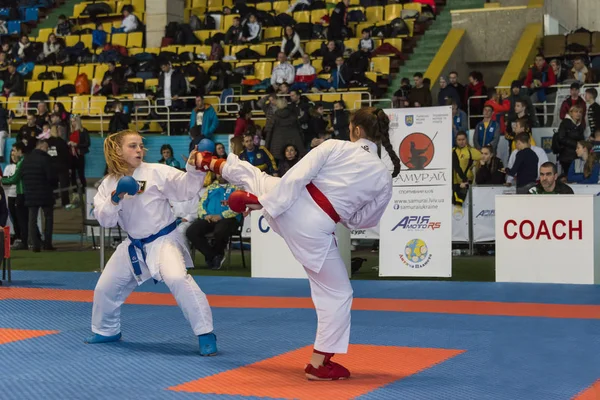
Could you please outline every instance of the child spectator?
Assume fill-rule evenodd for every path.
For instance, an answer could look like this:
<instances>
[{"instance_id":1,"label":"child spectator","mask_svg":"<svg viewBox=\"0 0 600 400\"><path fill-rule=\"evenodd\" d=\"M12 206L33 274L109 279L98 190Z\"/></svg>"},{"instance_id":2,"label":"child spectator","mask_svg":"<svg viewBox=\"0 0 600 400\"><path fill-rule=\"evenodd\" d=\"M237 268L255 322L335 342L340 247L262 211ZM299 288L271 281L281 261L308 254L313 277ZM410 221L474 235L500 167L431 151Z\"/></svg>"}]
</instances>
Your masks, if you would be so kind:
<instances>
[{"instance_id":1,"label":"child spectator","mask_svg":"<svg viewBox=\"0 0 600 400\"><path fill-rule=\"evenodd\" d=\"M162 158L158 161L159 163L163 164L179 169L181 168L180 164L176 159L173 154L173 149L171 145L169 144L165 144L161 146L160 150Z\"/></svg>"},{"instance_id":2,"label":"child spectator","mask_svg":"<svg viewBox=\"0 0 600 400\"><path fill-rule=\"evenodd\" d=\"M371 33L369 29L363 29L362 32L362 36L360 41L359 48L358 50L362 49L368 51L369 53L373 51L375 49L375 45L373 40L371 37Z\"/></svg>"},{"instance_id":3,"label":"child spectator","mask_svg":"<svg viewBox=\"0 0 600 400\"><path fill-rule=\"evenodd\" d=\"M51 131L50 126L51 125L47 122L44 122L42 126L42 132L36 137L39 141L39 139L44 139L46 140L50 138Z\"/></svg>"},{"instance_id":4,"label":"child spectator","mask_svg":"<svg viewBox=\"0 0 600 400\"><path fill-rule=\"evenodd\" d=\"M92 48L95 50L100 47L102 47L106 44L107 38L107 33L108 32L104 31L104 28L101 22L96 24L96 29L92 31Z\"/></svg>"},{"instance_id":5,"label":"child spectator","mask_svg":"<svg viewBox=\"0 0 600 400\"><path fill-rule=\"evenodd\" d=\"M133 13L133 9L131 5L124 5L122 9L122 13L123 19L120 28L112 28L112 33L127 33L134 32L138 30L140 24L138 19Z\"/></svg>"},{"instance_id":6,"label":"child spectator","mask_svg":"<svg viewBox=\"0 0 600 400\"><path fill-rule=\"evenodd\" d=\"M538 174L538 156L531 148L529 135L523 133L516 136L516 146L519 151L516 155L515 163L512 168L503 169L502 171L511 176L516 177L517 181L517 193L528 193L528 191L536 182Z\"/></svg>"},{"instance_id":7,"label":"child spectator","mask_svg":"<svg viewBox=\"0 0 600 400\"><path fill-rule=\"evenodd\" d=\"M67 36L71 34L72 25L71 23L64 14L61 14L58 18L58 20L56 28L56 34L59 36Z\"/></svg>"}]
</instances>

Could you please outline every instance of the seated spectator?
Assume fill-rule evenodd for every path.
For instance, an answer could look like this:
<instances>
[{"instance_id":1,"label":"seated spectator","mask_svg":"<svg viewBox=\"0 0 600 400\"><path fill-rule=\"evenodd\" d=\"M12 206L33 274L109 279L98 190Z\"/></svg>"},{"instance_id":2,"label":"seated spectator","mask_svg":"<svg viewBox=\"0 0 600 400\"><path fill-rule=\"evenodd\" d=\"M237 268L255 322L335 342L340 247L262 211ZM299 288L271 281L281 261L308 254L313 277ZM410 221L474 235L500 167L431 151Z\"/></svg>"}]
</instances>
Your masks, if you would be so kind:
<instances>
[{"instance_id":1,"label":"seated spectator","mask_svg":"<svg viewBox=\"0 0 600 400\"><path fill-rule=\"evenodd\" d=\"M116 133L125 130L127 130L131 121L131 115L124 111L123 104L119 101L115 101L112 107L113 115L109 123L109 133Z\"/></svg>"},{"instance_id":2,"label":"seated spectator","mask_svg":"<svg viewBox=\"0 0 600 400\"><path fill-rule=\"evenodd\" d=\"M273 68L270 82L272 86L275 90L278 90L280 85L284 83L291 85L294 83L295 77L295 69L288 61L285 53L281 52L278 55L279 64Z\"/></svg>"},{"instance_id":3,"label":"seated spectator","mask_svg":"<svg viewBox=\"0 0 600 400\"><path fill-rule=\"evenodd\" d=\"M568 79L576 80L581 84L587 84L594 83L593 71L586 66L583 57L578 56L574 59L572 68L569 72Z\"/></svg>"},{"instance_id":4,"label":"seated spectator","mask_svg":"<svg viewBox=\"0 0 600 400\"><path fill-rule=\"evenodd\" d=\"M320 51L319 49L319 54L322 58L322 66L323 70L319 73L329 73L334 70L337 66L337 60L339 57L343 57L343 49L338 46L334 40L328 41L326 46L322 45Z\"/></svg>"},{"instance_id":5,"label":"seated spectator","mask_svg":"<svg viewBox=\"0 0 600 400\"><path fill-rule=\"evenodd\" d=\"M37 140L36 137L41 133L41 129L36 123L37 120L35 115L30 112L27 116L27 121L26 125L22 126L19 131L16 137L16 141L22 143L25 147L24 154L28 154L35 148Z\"/></svg>"},{"instance_id":6,"label":"seated spectator","mask_svg":"<svg viewBox=\"0 0 600 400\"><path fill-rule=\"evenodd\" d=\"M297 33L292 26L286 26L284 30L281 47L280 51L285 54L288 59L292 59L304 55L304 50L302 49L300 37Z\"/></svg>"},{"instance_id":7,"label":"seated spectator","mask_svg":"<svg viewBox=\"0 0 600 400\"><path fill-rule=\"evenodd\" d=\"M429 107L433 105L432 100L431 92L424 84L423 74L419 72L414 74L413 78L415 84L412 88L408 97L408 100L405 104L406 107Z\"/></svg>"},{"instance_id":8,"label":"seated spectator","mask_svg":"<svg viewBox=\"0 0 600 400\"><path fill-rule=\"evenodd\" d=\"M128 33L137 31L139 27L140 23L139 19L133 14L133 9L131 5L123 5L122 12L123 20L121 24L120 28L112 28L112 33Z\"/></svg>"},{"instance_id":9,"label":"seated spectator","mask_svg":"<svg viewBox=\"0 0 600 400\"><path fill-rule=\"evenodd\" d=\"M474 176L472 171L481 158L481 152L468 144L468 137L466 132L461 131L456 134L456 145L452 150L453 185L453 204L463 204L468 192L469 185L473 182Z\"/></svg>"},{"instance_id":10,"label":"seated spectator","mask_svg":"<svg viewBox=\"0 0 600 400\"><path fill-rule=\"evenodd\" d=\"M330 116L330 120L331 130L335 139L342 140L350 140L349 134L350 116L349 112L346 109L346 103L342 100L334 102L332 114Z\"/></svg>"},{"instance_id":11,"label":"seated spectator","mask_svg":"<svg viewBox=\"0 0 600 400\"><path fill-rule=\"evenodd\" d=\"M242 28L240 24L240 17L235 17L232 22L232 25L228 29L225 35L225 39L223 44L236 45L240 44L242 32Z\"/></svg>"},{"instance_id":12,"label":"seated spectator","mask_svg":"<svg viewBox=\"0 0 600 400\"><path fill-rule=\"evenodd\" d=\"M276 100L276 109L274 116L273 128L271 132L267 134L266 141L266 147L272 155L277 155L279 158L284 152L285 146L289 144L296 145L297 148L303 150L303 144L301 128L298 122L298 116L294 106L287 103L286 99L280 98ZM280 159L275 159L276 164L279 164ZM305 153L302 150L301 156Z\"/></svg>"},{"instance_id":13,"label":"seated spectator","mask_svg":"<svg viewBox=\"0 0 600 400\"><path fill-rule=\"evenodd\" d=\"M596 101L598 94L597 90L594 88L588 88L585 92L585 100L587 104L587 109L585 121L590 133L595 132L597 127L600 127L600 105Z\"/></svg>"},{"instance_id":14,"label":"seated spectator","mask_svg":"<svg viewBox=\"0 0 600 400\"><path fill-rule=\"evenodd\" d=\"M68 19L64 14L61 14L58 18L58 20L56 28L56 34L61 37L70 35L71 34L72 26L71 22Z\"/></svg>"},{"instance_id":15,"label":"seated spectator","mask_svg":"<svg viewBox=\"0 0 600 400\"><path fill-rule=\"evenodd\" d=\"M298 149L296 146L297 145L289 144L285 147L284 153L282 155L282 160L279 164L278 176L282 177L300 160Z\"/></svg>"},{"instance_id":16,"label":"seated spectator","mask_svg":"<svg viewBox=\"0 0 600 400\"><path fill-rule=\"evenodd\" d=\"M504 172L509 176L516 177L517 183L517 193L527 193L536 182L538 173L538 165L539 159L536 153L531 148L529 135L525 134L519 134L516 138L516 146L519 151L516 155L514 165L510 168L506 168L501 171Z\"/></svg>"},{"instance_id":17,"label":"seated spectator","mask_svg":"<svg viewBox=\"0 0 600 400\"><path fill-rule=\"evenodd\" d=\"M328 30L328 40L343 40L348 37L347 16L350 0L343 0L338 3L335 7L331 14L330 19Z\"/></svg>"},{"instance_id":18,"label":"seated spectator","mask_svg":"<svg viewBox=\"0 0 600 400\"><path fill-rule=\"evenodd\" d=\"M30 41L27 35L23 34L20 39L15 45L13 49L13 59L21 62L32 62L36 60L38 55L35 50Z\"/></svg>"},{"instance_id":19,"label":"seated spectator","mask_svg":"<svg viewBox=\"0 0 600 400\"><path fill-rule=\"evenodd\" d=\"M108 70L104 73L100 89L96 94L104 96L117 96L119 93L120 86L124 84L125 80L124 76L124 72L122 68L117 67L115 61L110 61L106 64L108 65Z\"/></svg>"},{"instance_id":20,"label":"seated spectator","mask_svg":"<svg viewBox=\"0 0 600 400\"><path fill-rule=\"evenodd\" d=\"M590 142L581 140L577 142L576 153L578 158L573 161L568 172L568 183L591 184L598 184L600 173L600 165L597 161Z\"/></svg>"},{"instance_id":21,"label":"seated spectator","mask_svg":"<svg viewBox=\"0 0 600 400\"><path fill-rule=\"evenodd\" d=\"M343 57L338 57L336 60L336 69L332 70L330 78L326 80L322 78L316 78L312 91L316 93L322 89L326 90L335 91L338 89L347 88L349 84L352 72L349 67L345 63Z\"/></svg>"},{"instance_id":22,"label":"seated spectator","mask_svg":"<svg viewBox=\"0 0 600 400\"><path fill-rule=\"evenodd\" d=\"M573 190L567 185L559 180L558 179L557 165L551 162L545 162L540 168L539 172L540 182L534 187L529 190L529 194L574 194Z\"/></svg>"},{"instance_id":23,"label":"seated spectator","mask_svg":"<svg viewBox=\"0 0 600 400\"><path fill-rule=\"evenodd\" d=\"M457 104L460 104L460 97L456 90L453 86L448 85L448 79L444 76L440 76L439 81L439 85L440 89L438 95L437 104L441 106L448 104L449 99Z\"/></svg>"},{"instance_id":24,"label":"seated spectator","mask_svg":"<svg viewBox=\"0 0 600 400\"><path fill-rule=\"evenodd\" d=\"M496 151L500 137L501 131L499 123L492 119L493 109L491 105L486 105L483 110L483 120L477 124L473 137L474 147L479 150L484 146L491 145L495 151Z\"/></svg>"},{"instance_id":25,"label":"seated spectator","mask_svg":"<svg viewBox=\"0 0 600 400\"><path fill-rule=\"evenodd\" d=\"M97 23L96 25L96 29L92 31L92 47L94 51L98 48L104 47L107 41L107 36L108 38L107 32L105 31L102 23Z\"/></svg>"},{"instance_id":26,"label":"seated spectator","mask_svg":"<svg viewBox=\"0 0 600 400\"><path fill-rule=\"evenodd\" d=\"M244 149L239 156L240 159L248 162L262 171L270 175L274 175L277 171L277 166L274 158L270 152L264 146L256 147L254 140L254 135L250 133L244 135L243 145Z\"/></svg>"},{"instance_id":27,"label":"seated spectator","mask_svg":"<svg viewBox=\"0 0 600 400\"><path fill-rule=\"evenodd\" d=\"M485 145L481 151L481 158L479 161L479 165L476 171L475 178L477 185L502 185L505 181L505 174L501 172L503 165L501 160L495 155L493 147L490 145Z\"/></svg>"},{"instance_id":28,"label":"seated spectator","mask_svg":"<svg viewBox=\"0 0 600 400\"><path fill-rule=\"evenodd\" d=\"M260 38L262 27L258 21L255 15L251 14L249 17L247 22L243 25L242 29L242 33L240 39L241 42L246 43L256 44L260 42L261 36Z\"/></svg>"},{"instance_id":29,"label":"seated spectator","mask_svg":"<svg viewBox=\"0 0 600 400\"><path fill-rule=\"evenodd\" d=\"M539 54L535 57L534 65L529 70L526 78L523 84L530 89L532 94L531 99L532 103L536 103L553 102L555 99L555 94L551 96L548 90L550 87L556 85L556 78L554 74L554 70L547 64L543 55Z\"/></svg>"},{"instance_id":30,"label":"seated spectator","mask_svg":"<svg viewBox=\"0 0 600 400\"><path fill-rule=\"evenodd\" d=\"M311 65L310 56L307 54L303 54L302 59L303 63L296 67L294 83L291 87L291 90L300 90L306 93L313 84L317 77L315 68Z\"/></svg>"},{"instance_id":31,"label":"seated spectator","mask_svg":"<svg viewBox=\"0 0 600 400\"><path fill-rule=\"evenodd\" d=\"M5 52L0 51L0 80L5 80L8 75L9 58L7 53Z\"/></svg>"},{"instance_id":32,"label":"seated spectator","mask_svg":"<svg viewBox=\"0 0 600 400\"><path fill-rule=\"evenodd\" d=\"M181 166L174 156L173 147L169 144L163 144L160 149L161 154L162 158L157 162L163 164L170 166L174 168L181 169Z\"/></svg>"},{"instance_id":33,"label":"seated spectator","mask_svg":"<svg viewBox=\"0 0 600 400\"><path fill-rule=\"evenodd\" d=\"M193 129L198 129L203 137L204 138L212 139L219 124L219 119L215 110L210 104L205 104L203 97L199 96L196 99L196 106L191 114L189 127L191 131Z\"/></svg>"},{"instance_id":34,"label":"seated spectator","mask_svg":"<svg viewBox=\"0 0 600 400\"><path fill-rule=\"evenodd\" d=\"M572 106L569 111L569 114L562 120L557 132L553 138L552 151L559 156L557 158L561 166L562 171L565 175L569 170L570 166L577 156L576 151L577 142L585 139L584 134L585 129L582 122L583 110L578 106Z\"/></svg>"},{"instance_id":35,"label":"seated spectator","mask_svg":"<svg viewBox=\"0 0 600 400\"><path fill-rule=\"evenodd\" d=\"M592 134L589 139L592 144L593 148L592 150L595 154L597 160L600 160L600 126L595 129L595 130Z\"/></svg>"},{"instance_id":36,"label":"seated spectator","mask_svg":"<svg viewBox=\"0 0 600 400\"><path fill-rule=\"evenodd\" d=\"M371 31L368 29L363 29L361 33L361 39L359 43L359 46L358 50L364 50L370 53L375 50L375 44L372 38L371 37Z\"/></svg>"},{"instance_id":37,"label":"seated spectator","mask_svg":"<svg viewBox=\"0 0 600 400\"><path fill-rule=\"evenodd\" d=\"M217 180L208 187L200 200L198 214L198 219L192 223L186 231L186 235L192 246L204 255L207 267L217 270L221 268L224 260L225 249L228 243L229 238L239 228L242 216L232 211L227 204L229 197L237 188L226 181L221 175L217 175ZM210 244L206 235L213 232L213 245Z\"/></svg>"},{"instance_id":38,"label":"seated spectator","mask_svg":"<svg viewBox=\"0 0 600 400\"><path fill-rule=\"evenodd\" d=\"M482 97L487 95L487 89L483 80L483 75L478 71L474 71L469 74L469 85L466 86L465 93L466 110L469 115L474 116L482 115L485 103L485 99ZM469 126L474 127L481 121L481 117L476 117L471 119Z\"/></svg>"},{"instance_id":39,"label":"seated spectator","mask_svg":"<svg viewBox=\"0 0 600 400\"><path fill-rule=\"evenodd\" d=\"M561 84L567 80L569 79L568 74L568 70L565 68L563 68L562 63L557 59L552 59L550 62L550 66L552 67L554 74L555 75L557 84Z\"/></svg>"},{"instance_id":40,"label":"seated spectator","mask_svg":"<svg viewBox=\"0 0 600 400\"><path fill-rule=\"evenodd\" d=\"M456 144L456 141L455 141L457 133L461 131L468 131L468 119L467 115L464 111L460 110L457 103L452 100L449 100L450 104L452 107L452 113L453 123L452 136L453 134L452 144L453 148Z\"/></svg>"},{"instance_id":41,"label":"seated spectator","mask_svg":"<svg viewBox=\"0 0 600 400\"><path fill-rule=\"evenodd\" d=\"M8 66L7 70L8 74L6 79L4 81L3 91L3 95L7 97L20 96L25 96L25 85L23 76L17 72L17 65L13 63Z\"/></svg>"},{"instance_id":42,"label":"seated spectator","mask_svg":"<svg viewBox=\"0 0 600 400\"><path fill-rule=\"evenodd\" d=\"M44 43L43 48L43 52L39 56L38 60L43 62L43 63L52 65L56 64L58 54L61 49L61 45L58 41L56 35L53 33L48 36L48 40Z\"/></svg>"},{"instance_id":43,"label":"seated spectator","mask_svg":"<svg viewBox=\"0 0 600 400\"><path fill-rule=\"evenodd\" d=\"M580 97L580 84L576 82L571 84L570 89L570 97L564 100L561 106L560 111L560 118L561 120L565 119L571 108L575 106L579 107L582 111L585 116L586 112L586 104L585 100ZM585 121L582 122L585 123Z\"/></svg>"}]
</instances>

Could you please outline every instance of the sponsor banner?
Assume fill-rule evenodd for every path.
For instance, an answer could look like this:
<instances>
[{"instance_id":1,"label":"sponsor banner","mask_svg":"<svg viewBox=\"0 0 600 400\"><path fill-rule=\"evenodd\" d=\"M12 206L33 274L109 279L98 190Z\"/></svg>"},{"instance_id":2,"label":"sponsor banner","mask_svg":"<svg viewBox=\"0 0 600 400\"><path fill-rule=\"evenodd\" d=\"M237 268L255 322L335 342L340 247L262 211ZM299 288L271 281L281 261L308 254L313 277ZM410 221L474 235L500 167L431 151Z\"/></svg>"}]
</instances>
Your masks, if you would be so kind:
<instances>
[{"instance_id":1,"label":"sponsor banner","mask_svg":"<svg viewBox=\"0 0 600 400\"><path fill-rule=\"evenodd\" d=\"M600 284L600 254L598 247L600 240L598 228L600 224L600 196L589 195L569 195L541 196L529 195L497 196L495 213L496 223L496 280L500 282L567 283L572 284Z\"/></svg>"},{"instance_id":2,"label":"sponsor banner","mask_svg":"<svg viewBox=\"0 0 600 400\"><path fill-rule=\"evenodd\" d=\"M492 186L474 186L472 195L473 203L472 211L473 239L475 243L494 241L495 237L495 199L497 195L508 194L516 194L516 187Z\"/></svg>"},{"instance_id":3,"label":"sponsor banner","mask_svg":"<svg viewBox=\"0 0 600 400\"><path fill-rule=\"evenodd\" d=\"M390 142L397 151L402 164L400 175L394 179L394 186L392 199L388 205L380 224L380 276L418 276L451 277L452 207L452 189L451 152L452 144L451 107L431 107L429 108L385 110L390 118Z\"/></svg>"}]
</instances>

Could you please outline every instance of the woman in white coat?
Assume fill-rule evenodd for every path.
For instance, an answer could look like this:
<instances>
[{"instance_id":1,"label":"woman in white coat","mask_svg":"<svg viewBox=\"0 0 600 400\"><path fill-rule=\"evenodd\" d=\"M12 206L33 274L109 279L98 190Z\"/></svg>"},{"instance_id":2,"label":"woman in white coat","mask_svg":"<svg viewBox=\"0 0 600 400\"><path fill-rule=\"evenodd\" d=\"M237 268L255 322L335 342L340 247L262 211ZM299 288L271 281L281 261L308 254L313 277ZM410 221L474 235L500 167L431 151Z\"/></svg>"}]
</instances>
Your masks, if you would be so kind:
<instances>
[{"instance_id":1,"label":"woman in white coat","mask_svg":"<svg viewBox=\"0 0 600 400\"><path fill-rule=\"evenodd\" d=\"M107 264L95 288L92 316L92 330L94 334L85 341L90 344L118 341L121 337L120 312L121 306L135 287L151 278L157 281L165 281L199 340L201 356L209 356L217 353L216 338L213 332L212 313L206 297L185 268L192 268L193 264L183 236L176 230L177 224L170 203L189 200L196 197L206 175L192 166L197 154L196 149L191 153L186 172L161 164L144 163L143 158L145 151L141 135L132 131L125 131L111 135L105 140L104 148L109 174L102 182L94 199L94 214L101 226L112 227L118 224L128 233L128 238L119 245Z\"/></svg>"},{"instance_id":2,"label":"woman in white coat","mask_svg":"<svg viewBox=\"0 0 600 400\"><path fill-rule=\"evenodd\" d=\"M210 153L199 154L196 164L200 169L206 170L210 169L223 175L230 183L246 188L251 193L236 191L229 200L230 208L242 213L247 208L257 209L261 208L270 225L286 242L296 259L304 266L310 282L312 297L318 317L318 326L313 355L305 370L307 378L311 380L333 380L349 378L350 373L346 368L329 360L336 353L346 353L349 343L352 290L345 266L338 250L334 234L336 223L340 222L351 229L362 229L376 226L391 198L392 192L392 178L400 172L400 161L389 142L389 119L381 109L365 108L354 113L350 125L350 141L328 140L310 152L302 159L282 178L268 176L246 162L240 161L235 155L231 155L225 160L214 159ZM394 166L392 175L379 157L377 143L386 149Z\"/></svg>"}]
</instances>

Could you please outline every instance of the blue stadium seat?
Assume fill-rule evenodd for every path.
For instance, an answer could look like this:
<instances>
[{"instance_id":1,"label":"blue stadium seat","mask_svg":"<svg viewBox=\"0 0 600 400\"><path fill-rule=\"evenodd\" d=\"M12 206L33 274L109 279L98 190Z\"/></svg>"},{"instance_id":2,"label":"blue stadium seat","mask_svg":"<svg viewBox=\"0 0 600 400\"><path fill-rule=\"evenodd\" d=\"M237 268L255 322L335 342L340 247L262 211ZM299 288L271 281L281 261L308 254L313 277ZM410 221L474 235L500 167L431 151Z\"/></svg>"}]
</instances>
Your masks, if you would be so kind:
<instances>
[{"instance_id":1,"label":"blue stadium seat","mask_svg":"<svg viewBox=\"0 0 600 400\"><path fill-rule=\"evenodd\" d=\"M25 22L37 22L39 18L39 9L36 7L32 8L27 8L25 14Z\"/></svg>"},{"instance_id":2,"label":"blue stadium seat","mask_svg":"<svg viewBox=\"0 0 600 400\"><path fill-rule=\"evenodd\" d=\"M8 34L21 34L21 22L23 21L8 21L7 27L8 31Z\"/></svg>"}]
</instances>

